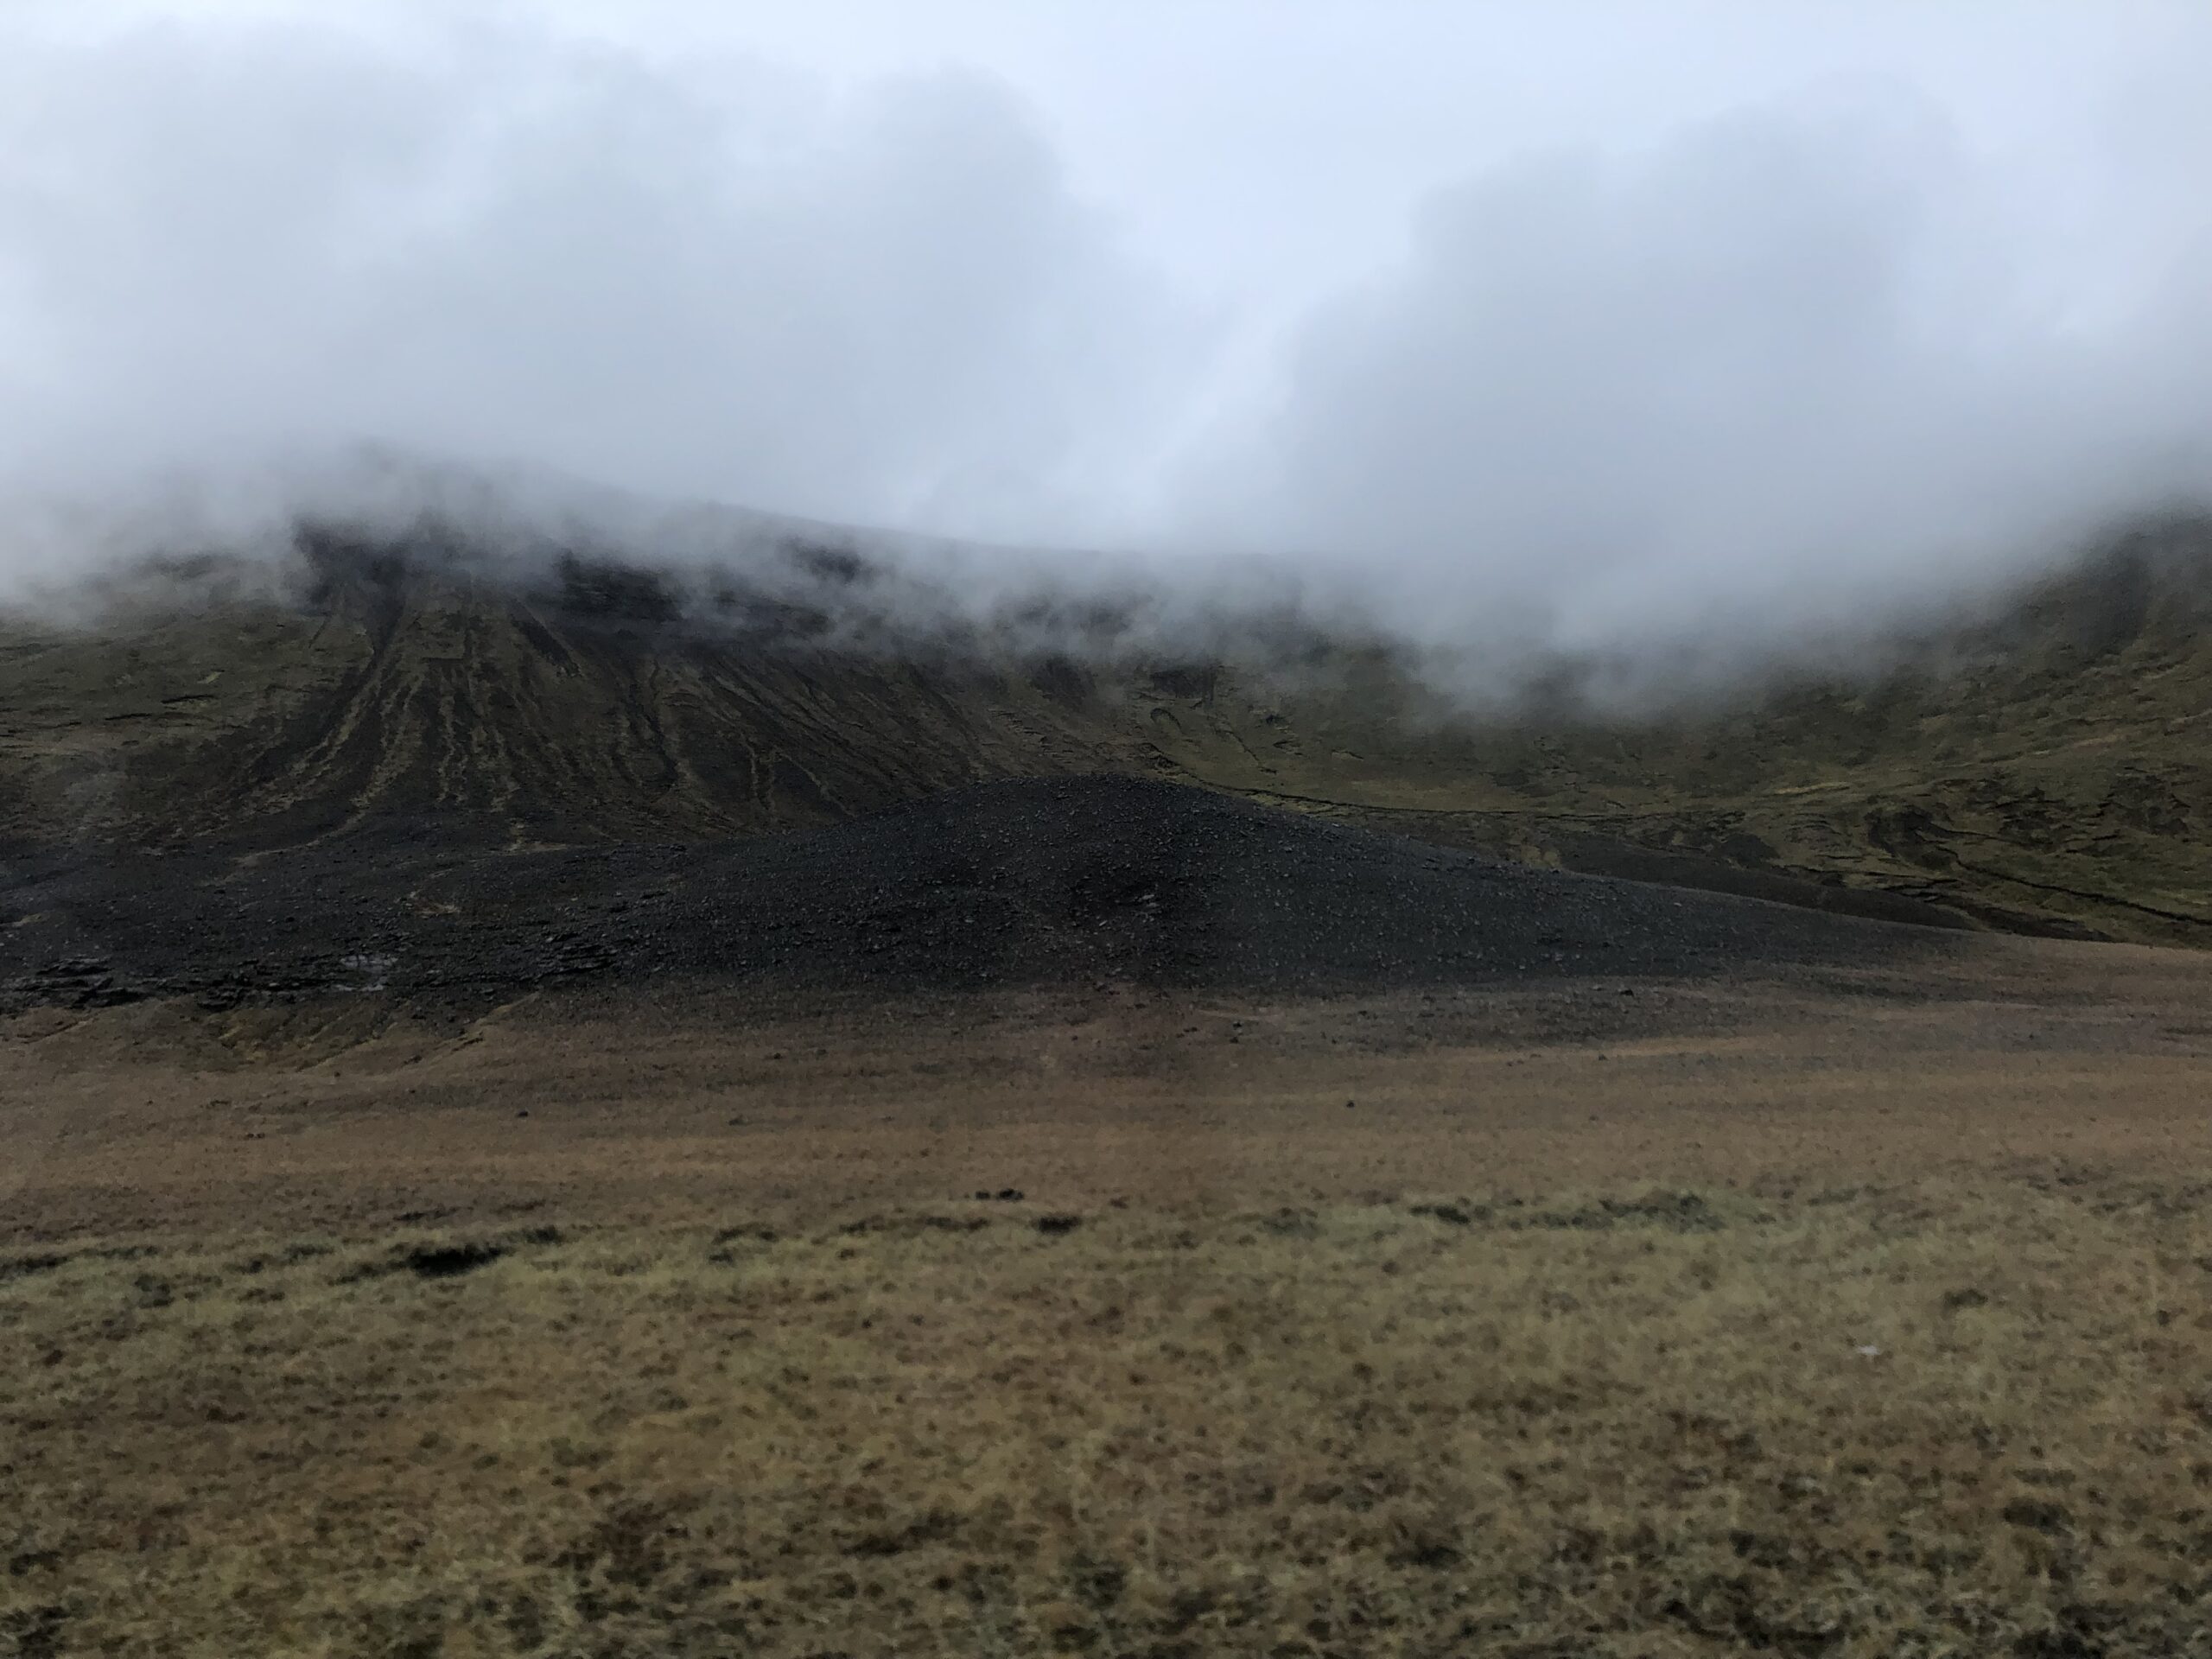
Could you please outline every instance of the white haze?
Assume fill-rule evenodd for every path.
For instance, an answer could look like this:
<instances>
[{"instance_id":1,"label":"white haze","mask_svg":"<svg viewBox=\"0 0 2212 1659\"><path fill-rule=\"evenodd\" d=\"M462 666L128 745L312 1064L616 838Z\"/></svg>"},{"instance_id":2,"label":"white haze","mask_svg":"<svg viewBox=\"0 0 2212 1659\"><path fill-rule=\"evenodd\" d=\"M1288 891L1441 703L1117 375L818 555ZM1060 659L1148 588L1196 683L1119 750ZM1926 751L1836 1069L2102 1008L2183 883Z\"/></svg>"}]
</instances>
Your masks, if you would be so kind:
<instances>
[{"instance_id":1,"label":"white haze","mask_svg":"<svg viewBox=\"0 0 2212 1659\"><path fill-rule=\"evenodd\" d=\"M627 492L1043 547L1123 546L1187 575L1263 559L1427 645L1755 653L1847 618L1888 614L2049 561L2117 515L2212 496L2212 22L2193 7L1686 5L1489 10L1281 1L1266 8L872 6L682 8L42 7L17 2L0 35L0 594L138 549L276 536L293 505L360 498L362 447L509 478L566 474Z\"/></svg>"}]
</instances>

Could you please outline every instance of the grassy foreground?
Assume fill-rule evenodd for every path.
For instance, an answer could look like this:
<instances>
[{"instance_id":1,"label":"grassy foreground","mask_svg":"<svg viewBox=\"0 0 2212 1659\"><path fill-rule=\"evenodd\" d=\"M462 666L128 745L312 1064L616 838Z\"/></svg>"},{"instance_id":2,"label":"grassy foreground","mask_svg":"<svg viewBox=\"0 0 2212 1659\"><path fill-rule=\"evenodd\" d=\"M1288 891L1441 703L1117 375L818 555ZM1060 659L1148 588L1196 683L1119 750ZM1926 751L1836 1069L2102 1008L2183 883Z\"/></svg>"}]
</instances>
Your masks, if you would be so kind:
<instances>
[{"instance_id":1,"label":"grassy foreground","mask_svg":"<svg viewBox=\"0 0 2212 1659\"><path fill-rule=\"evenodd\" d=\"M1000 1199L836 1219L781 1237L737 1216L719 1230L537 1225L466 1236L59 1243L0 1255L0 1653L17 1655L1193 1655L2170 1654L2212 1651L2212 1252L2196 1190L2079 1177L1726 1196L1639 1192L1211 1216L1119 1208L1068 1217Z\"/></svg>"}]
</instances>

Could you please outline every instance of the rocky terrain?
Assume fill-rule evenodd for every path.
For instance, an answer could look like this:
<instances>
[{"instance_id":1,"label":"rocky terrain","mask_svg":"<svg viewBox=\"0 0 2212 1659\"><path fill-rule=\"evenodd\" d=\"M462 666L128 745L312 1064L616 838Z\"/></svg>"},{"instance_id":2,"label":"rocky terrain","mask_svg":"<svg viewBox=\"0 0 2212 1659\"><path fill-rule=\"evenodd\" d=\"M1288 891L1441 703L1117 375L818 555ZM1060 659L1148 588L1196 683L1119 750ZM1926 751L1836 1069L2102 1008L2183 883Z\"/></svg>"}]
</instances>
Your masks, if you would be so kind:
<instances>
[{"instance_id":1,"label":"rocky terrain","mask_svg":"<svg viewBox=\"0 0 2212 1659\"><path fill-rule=\"evenodd\" d=\"M1007 988L1112 981L1277 992L1434 984L1495 984L1601 975L1688 976L1769 966L1870 961L1936 950L1940 934L1717 894L1548 871L1306 817L1177 785L1110 776L976 785L823 830L704 842L499 851L445 838L435 820L365 822L340 838L243 856L216 849L17 861L0 906L0 1011L50 1001L80 1007L180 995L219 1009L245 1001L382 990L410 1001L484 1007L529 988L603 976L630 983L654 976L827 987Z\"/></svg>"}]
</instances>

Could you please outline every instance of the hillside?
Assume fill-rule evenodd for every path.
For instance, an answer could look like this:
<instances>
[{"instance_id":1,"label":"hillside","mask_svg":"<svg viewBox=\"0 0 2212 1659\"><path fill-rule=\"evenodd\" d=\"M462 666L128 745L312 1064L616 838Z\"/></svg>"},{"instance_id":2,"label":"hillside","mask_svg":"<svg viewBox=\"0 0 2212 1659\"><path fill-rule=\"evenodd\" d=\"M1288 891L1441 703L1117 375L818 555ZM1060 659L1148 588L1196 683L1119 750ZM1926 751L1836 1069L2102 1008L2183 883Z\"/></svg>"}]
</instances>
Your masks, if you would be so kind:
<instances>
[{"instance_id":1,"label":"hillside","mask_svg":"<svg viewBox=\"0 0 2212 1659\"><path fill-rule=\"evenodd\" d=\"M1930 920L1945 916L2012 930L2200 944L2212 937L2212 531L2186 522L2142 532L1974 618L1892 645L1894 667L1859 684L1805 679L1637 723L1567 718L1440 721L1386 663L1347 674L1323 695L1270 698L1230 682L1151 714L1162 750L1192 779L1404 833L1586 869Z\"/></svg>"},{"instance_id":2,"label":"hillside","mask_svg":"<svg viewBox=\"0 0 2212 1659\"><path fill-rule=\"evenodd\" d=\"M978 779L1133 766L1141 752L1082 707L1084 682L1041 669L1027 674L917 640L887 647L818 640L826 618L762 591L732 594L704 621L679 617L658 577L571 558L525 576L430 551L310 538L303 545L306 582L296 594L231 594L217 573L188 572L171 594L119 607L92 628L20 630L0 645L0 832L28 844L163 845L185 841L270 846L347 831L373 819L435 815L442 831L504 843L711 837L835 822Z\"/></svg>"},{"instance_id":3,"label":"hillside","mask_svg":"<svg viewBox=\"0 0 2212 1659\"><path fill-rule=\"evenodd\" d=\"M1375 829L1571 868L1706 887L1891 918L2184 943L2212 937L2212 665L2203 527L2181 523L2148 531L1987 615L1926 633L1868 684L1794 683L1633 724L1568 715L1472 717L1440 711L1397 660L1371 647L1311 653L1299 676L1117 648L1089 656L959 627L899 630L867 567L844 553L793 545L774 580L722 580L702 601L658 576L569 555L510 566L424 543L368 545L325 532L302 537L302 579L285 589L242 583L217 563L176 569L160 595L111 603L90 626L17 620L0 628L0 839L20 861L188 848L237 852L393 832L508 849L716 839L836 823L990 779L1111 773L1185 782Z\"/></svg>"}]
</instances>

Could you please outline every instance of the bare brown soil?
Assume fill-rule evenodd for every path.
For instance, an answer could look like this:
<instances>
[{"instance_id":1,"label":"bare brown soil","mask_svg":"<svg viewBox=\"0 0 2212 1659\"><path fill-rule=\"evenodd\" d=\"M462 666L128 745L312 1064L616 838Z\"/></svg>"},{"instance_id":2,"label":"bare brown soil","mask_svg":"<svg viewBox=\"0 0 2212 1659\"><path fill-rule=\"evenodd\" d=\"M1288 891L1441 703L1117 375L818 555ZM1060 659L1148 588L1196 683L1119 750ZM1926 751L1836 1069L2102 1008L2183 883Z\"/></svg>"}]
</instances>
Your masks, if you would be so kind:
<instances>
[{"instance_id":1,"label":"bare brown soil","mask_svg":"<svg viewBox=\"0 0 2212 1659\"><path fill-rule=\"evenodd\" d=\"M381 1226L407 1216L471 1221L550 1205L574 1218L704 1217L741 1208L823 1222L868 1206L937 1202L1014 1185L1043 1203L1180 1205L1324 1199L1377 1201L1445 1188L1527 1192L1565 1184L1644 1181L1745 1186L2077 1164L2173 1171L2212 1155L2202 1113L2212 1071L2212 959L2155 949L1990 939L1947 963L1730 982L1586 980L1539 988L1416 991L1297 1002L1142 989L798 1001L787 993L598 990L524 999L458 1031L395 1011L373 995L218 1014L174 1003L22 1015L7 1027L8 1231L25 1238L140 1226Z\"/></svg>"}]
</instances>

